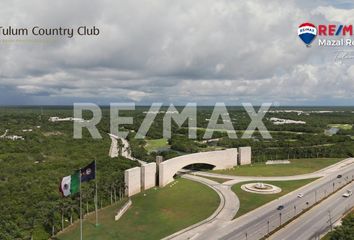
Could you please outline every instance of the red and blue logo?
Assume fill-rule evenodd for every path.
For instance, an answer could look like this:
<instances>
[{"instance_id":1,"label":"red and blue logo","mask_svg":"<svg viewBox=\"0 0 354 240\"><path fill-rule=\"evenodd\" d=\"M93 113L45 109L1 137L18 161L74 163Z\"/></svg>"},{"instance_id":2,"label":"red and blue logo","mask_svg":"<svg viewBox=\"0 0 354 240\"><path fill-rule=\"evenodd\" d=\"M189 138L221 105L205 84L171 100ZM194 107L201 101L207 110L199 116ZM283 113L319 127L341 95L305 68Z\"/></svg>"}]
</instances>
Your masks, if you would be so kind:
<instances>
[{"instance_id":1,"label":"red and blue logo","mask_svg":"<svg viewBox=\"0 0 354 240\"><path fill-rule=\"evenodd\" d=\"M301 40L305 43L308 48L315 38L319 35L319 40L318 42L319 46L354 46L354 39L347 37L352 37L354 34L354 28L352 24L320 24L316 26L311 23L307 22L301 24L298 28L298 35Z\"/></svg>"},{"instance_id":2,"label":"red and blue logo","mask_svg":"<svg viewBox=\"0 0 354 240\"><path fill-rule=\"evenodd\" d=\"M301 40L309 47L317 35L317 29L315 25L311 23L302 23L298 28L298 35Z\"/></svg>"}]
</instances>

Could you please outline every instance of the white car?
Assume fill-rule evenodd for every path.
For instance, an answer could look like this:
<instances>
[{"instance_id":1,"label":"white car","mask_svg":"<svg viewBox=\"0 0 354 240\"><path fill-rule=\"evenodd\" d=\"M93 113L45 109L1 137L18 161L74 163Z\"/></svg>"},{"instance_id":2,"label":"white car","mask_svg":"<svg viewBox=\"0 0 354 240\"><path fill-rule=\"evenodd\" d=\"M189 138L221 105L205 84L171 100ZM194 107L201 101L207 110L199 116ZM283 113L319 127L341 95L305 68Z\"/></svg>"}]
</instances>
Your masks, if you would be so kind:
<instances>
[{"instance_id":1,"label":"white car","mask_svg":"<svg viewBox=\"0 0 354 240\"><path fill-rule=\"evenodd\" d=\"M301 193L300 192L297 196L298 198L302 198L304 195Z\"/></svg>"},{"instance_id":2,"label":"white car","mask_svg":"<svg viewBox=\"0 0 354 240\"><path fill-rule=\"evenodd\" d=\"M350 197L352 195L352 191L350 190L346 190L348 191L341 196L346 197Z\"/></svg>"}]
</instances>

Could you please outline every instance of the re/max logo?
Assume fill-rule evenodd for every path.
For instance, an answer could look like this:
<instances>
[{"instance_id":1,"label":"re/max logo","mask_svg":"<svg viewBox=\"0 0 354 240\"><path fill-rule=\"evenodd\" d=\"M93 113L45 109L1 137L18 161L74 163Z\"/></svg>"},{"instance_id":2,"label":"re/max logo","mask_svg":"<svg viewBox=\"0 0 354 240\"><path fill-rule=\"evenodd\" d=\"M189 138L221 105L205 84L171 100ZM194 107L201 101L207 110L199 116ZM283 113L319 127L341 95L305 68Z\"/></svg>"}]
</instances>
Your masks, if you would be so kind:
<instances>
[{"instance_id":1,"label":"re/max logo","mask_svg":"<svg viewBox=\"0 0 354 240\"><path fill-rule=\"evenodd\" d=\"M318 25L318 35L321 36L338 36L340 35L345 36L347 35L352 36L353 34L353 25L340 25L331 24L327 25Z\"/></svg>"}]
</instances>

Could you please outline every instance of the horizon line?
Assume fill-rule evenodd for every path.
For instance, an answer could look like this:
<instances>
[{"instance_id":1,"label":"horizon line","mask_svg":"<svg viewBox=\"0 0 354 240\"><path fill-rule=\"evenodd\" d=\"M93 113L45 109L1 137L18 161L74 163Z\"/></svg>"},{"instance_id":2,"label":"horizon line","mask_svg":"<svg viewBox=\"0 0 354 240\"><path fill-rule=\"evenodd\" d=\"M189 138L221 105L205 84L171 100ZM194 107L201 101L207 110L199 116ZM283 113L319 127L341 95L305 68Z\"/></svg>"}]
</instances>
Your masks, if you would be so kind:
<instances>
[{"instance_id":1,"label":"horizon line","mask_svg":"<svg viewBox=\"0 0 354 240\"><path fill-rule=\"evenodd\" d=\"M31 105L13 104L8 104L4 105L0 104L0 108L5 107L57 107L73 107L74 104L49 104L45 105L35 104ZM354 105L324 105L319 105L271 105L271 108L293 107L303 107L307 108L312 107L354 107ZM226 107L243 107L243 105L237 104L225 104ZM135 104L136 107L149 107L153 104ZM197 103L197 107L215 107L215 105L210 105L212 104L201 105ZM101 107L110 107L110 105L108 104L95 104ZM184 107L187 105L185 104L173 104L174 106L179 107ZM162 107L169 107L171 103L169 104L163 104ZM255 104L252 106L261 106L261 104ZM129 103L127 102L120 102L123 103ZM133 103L135 102L130 102Z\"/></svg>"}]
</instances>

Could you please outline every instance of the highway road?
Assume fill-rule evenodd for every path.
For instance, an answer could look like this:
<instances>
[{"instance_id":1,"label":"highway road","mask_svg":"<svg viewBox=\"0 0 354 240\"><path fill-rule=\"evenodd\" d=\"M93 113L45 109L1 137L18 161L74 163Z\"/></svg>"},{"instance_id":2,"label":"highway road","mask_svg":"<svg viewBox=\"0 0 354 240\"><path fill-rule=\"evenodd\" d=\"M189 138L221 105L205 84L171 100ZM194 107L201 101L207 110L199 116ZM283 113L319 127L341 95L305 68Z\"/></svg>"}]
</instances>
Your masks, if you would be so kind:
<instances>
[{"instance_id":1,"label":"highway road","mask_svg":"<svg viewBox=\"0 0 354 240\"><path fill-rule=\"evenodd\" d=\"M320 179L315 182L293 192L281 198L251 212L233 221L216 231L212 232L207 231L200 235L196 239L218 239L253 240L260 239L300 213L302 211L310 207L318 201L346 184L354 179L354 168L352 165L349 169L338 171ZM285 206L282 210L276 210L279 205ZM300 192L304 195L302 198L296 197ZM342 178L337 178L338 174L342 174Z\"/></svg>"},{"instance_id":2,"label":"highway road","mask_svg":"<svg viewBox=\"0 0 354 240\"><path fill-rule=\"evenodd\" d=\"M237 177L233 176L233 180L223 183L230 186L238 182L247 181L252 179L263 180L285 180L298 179L324 176L314 182L303 187L242 216L234 220L223 222L212 221L198 227L198 229L192 229L179 236L174 235L174 237L169 239L220 239L251 240L260 239L279 227L289 220L300 214L304 210L309 208L322 199L334 192L354 179L354 168L353 159L348 159L340 163L315 173L298 176L280 177ZM281 211L276 209L280 204L284 207ZM300 192L304 195L302 198L296 197ZM336 177L340 174L341 178Z\"/></svg>"},{"instance_id":3,"label":"highway road","mask_svg":"<svg viewBox=\"0 0 354 240\"><path fill-rule=\"evenodd\" d=\"M354 183L351 184L334 194L307 212L302 215L298 218L268 238L271 240L282 240L287 239L298 240L317 240L333 227L333 224L337 221L348 211L354 206L354 197L353 195L347 198L341 196L348 190L352 190L354 193Z\"/></svg>"}]
</instances>

